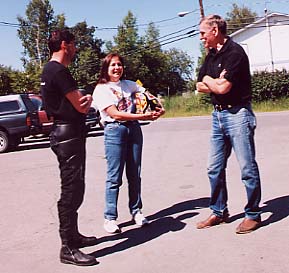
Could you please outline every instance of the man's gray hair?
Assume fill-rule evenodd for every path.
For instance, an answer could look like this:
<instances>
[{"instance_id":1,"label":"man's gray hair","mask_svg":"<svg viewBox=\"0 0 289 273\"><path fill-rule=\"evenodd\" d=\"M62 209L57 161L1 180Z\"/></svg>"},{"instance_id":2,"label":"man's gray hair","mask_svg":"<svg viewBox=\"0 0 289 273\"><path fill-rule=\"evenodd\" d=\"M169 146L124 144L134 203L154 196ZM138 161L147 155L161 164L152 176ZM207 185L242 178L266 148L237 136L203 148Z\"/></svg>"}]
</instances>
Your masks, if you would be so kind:
<instances>
[{"instance_id":1,"label":"man's gray hair","mask_svg":"<svg viewBox=\"0 0 289 273\"><path fill-rule=\"evenodd\" d=\"M209 15L204 17L200 20L200 24L204 22L208 25L211 26L217 26L219 31L224 35L227 35L227 24L226 22L221 16L217 15L213 14L215 15Z\"/></svg>"}]
</instances>

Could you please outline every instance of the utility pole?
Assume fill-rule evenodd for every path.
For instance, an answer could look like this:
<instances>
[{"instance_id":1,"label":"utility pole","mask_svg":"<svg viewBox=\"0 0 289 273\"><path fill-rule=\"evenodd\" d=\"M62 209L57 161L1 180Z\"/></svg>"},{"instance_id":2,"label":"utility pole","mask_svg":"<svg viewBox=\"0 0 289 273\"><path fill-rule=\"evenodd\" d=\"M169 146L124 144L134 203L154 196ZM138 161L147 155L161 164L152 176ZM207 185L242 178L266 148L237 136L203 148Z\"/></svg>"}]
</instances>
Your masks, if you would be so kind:
<instances>
[{"instance_id":1,"label":"utility pole","mask_svg":"<svg viewBox=\"0 0 289 273\"><path fill-rule=\"evenodd\" d=\"M203 18L205 15L204 14L203 1L201 0L199 0L200 13L200 17Z\"/></svg>"},{"instance_id":2,"label":"utility pole","mask_svg":"<svg viewBox=\"0 0 289 273\"><path fill-rule=\"evenodd\" d=\"M205 17L203 5L203 0L199 0L200 13L200 17L201 19ZM206 56L209 52L209 51L206 47L205 52Z\"/></svg>"},{"instance_id":3,"label":"utility pole","mask_svg":"<svg viewBox=\"0 0 289 273\"><path fill-rule=\"evenodd\" d=\"M271 67L271 71L274 72L274 60L273 55L272 40L270 27L270 23L268 18L267 9L265 6L264 13L265 11L265 16L266 26L268 33L269 44L270 56Z\"/></svg>"}]
</instances>

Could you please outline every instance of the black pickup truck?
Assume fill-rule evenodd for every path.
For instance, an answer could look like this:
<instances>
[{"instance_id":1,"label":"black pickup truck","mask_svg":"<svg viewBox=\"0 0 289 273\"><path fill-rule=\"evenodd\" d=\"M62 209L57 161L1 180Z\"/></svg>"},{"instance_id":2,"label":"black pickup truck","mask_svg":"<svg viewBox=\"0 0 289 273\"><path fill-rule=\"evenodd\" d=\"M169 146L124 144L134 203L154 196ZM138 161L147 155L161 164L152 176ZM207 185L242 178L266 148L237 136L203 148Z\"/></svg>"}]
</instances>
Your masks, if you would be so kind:
<instances>
[{"instance_id":1,"label":"black pickup truck","mask_svg":"<svg viewBox=\"0 0 289 273\"><path fill-rule=\"evenodd\" d=\"M27 94L16 94L14 95L8 95L0 96L0 153L5 152L18 146L23 138L36 133L39 128L39 119L38 114L36 108Z\"/></svg>"}]
</instances>

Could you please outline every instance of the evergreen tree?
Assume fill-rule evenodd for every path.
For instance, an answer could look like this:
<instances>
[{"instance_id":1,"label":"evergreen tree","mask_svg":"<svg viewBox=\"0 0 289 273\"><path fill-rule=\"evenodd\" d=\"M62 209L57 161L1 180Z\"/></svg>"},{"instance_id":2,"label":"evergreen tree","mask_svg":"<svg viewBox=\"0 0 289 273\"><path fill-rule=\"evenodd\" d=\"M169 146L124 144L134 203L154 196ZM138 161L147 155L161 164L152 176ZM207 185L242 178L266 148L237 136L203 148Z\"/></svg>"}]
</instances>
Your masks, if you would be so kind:
<instances>
[{"instance_id":1,"label":"evergreen tree","mask_svg":"<svg viewBox=\"0 0 289 273\"><path fill-rule=\"evenodd\" d=\"M159 31L152 22L151 24L150 22L144 36L140 38L140 42L139 55L140 61L138 73L138 78L143 82L145 87L155 94L159 91L163 89L163 84L165 77L167 64L166 66L166 57L162 51L159 40Z\"/></svg>"},{"instance_id":2,"label":"evergreen tree","mask_svg":"<svg viewBox=\"0 0 289 273\"><path fill-rule=\"evenodd\" d=\"M70 29L74 34L76 38L76 46L78 50L75 60L71 65L71 71L78 83L81 88L89 88L89 89L94 87L100 70L101 63L101 59L103 55L101 48L103 44L102 40L94 38L95 27L88 27L86 22L80 22Z\"/></svg>"},{"instance_id":3,"label":"evergreen tree","mask_svg":"<svg viewBox=\"0 0 289 273\"><path fill-rule=\"evenodd\" d=\"M125 58L125 74L124 76L128 79L133 80L137 80L138 76L136 73L140 67L141 62L140 57L140 52L139 50L141 46L140 39L138 35L138 30L136 22L136 18L131 11L127 11L129 12L118 27L118 31L116 36L114 36L114 41L115 45L111 49L112 51L116 51Z\"/></svg>"},{"instance_id":4,"label":"evergreen tree","mask_svg":"<svg viewBox=\"0 0 289 273\"><path fill-rule=\"evenodd\" d=\"M136 16L135 18L131 11L128 11L128 13L121 24L118 27L118 31L116 36L114 36L114 41L116 45L116 47L118 51L121 55L126 55L138 49L138 45L137 43L139 38L138 33L138 29L136 23Z\"/></svg>"}]
</instances>

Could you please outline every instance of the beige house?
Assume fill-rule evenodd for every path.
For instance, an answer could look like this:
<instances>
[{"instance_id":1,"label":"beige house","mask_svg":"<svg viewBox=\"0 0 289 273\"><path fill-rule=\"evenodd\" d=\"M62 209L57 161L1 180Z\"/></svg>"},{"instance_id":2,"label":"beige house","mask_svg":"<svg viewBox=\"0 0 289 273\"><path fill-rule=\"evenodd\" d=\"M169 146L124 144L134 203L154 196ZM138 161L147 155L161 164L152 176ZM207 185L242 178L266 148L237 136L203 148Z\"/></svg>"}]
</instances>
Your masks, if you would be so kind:
<instances>
[{"instance_id":1,"label":"beige house","mask_svg":"<svg viewBox=\"0 0 289 273\"><path fill-rule=\"evenodd\" d=\"M264 17L245 27L231 34L232 39L243 47L249 57L251 72L260 71L272 71L285 69L289 72L289 14L275 13L270 13Z\"/></svg>"}]
</instances>

